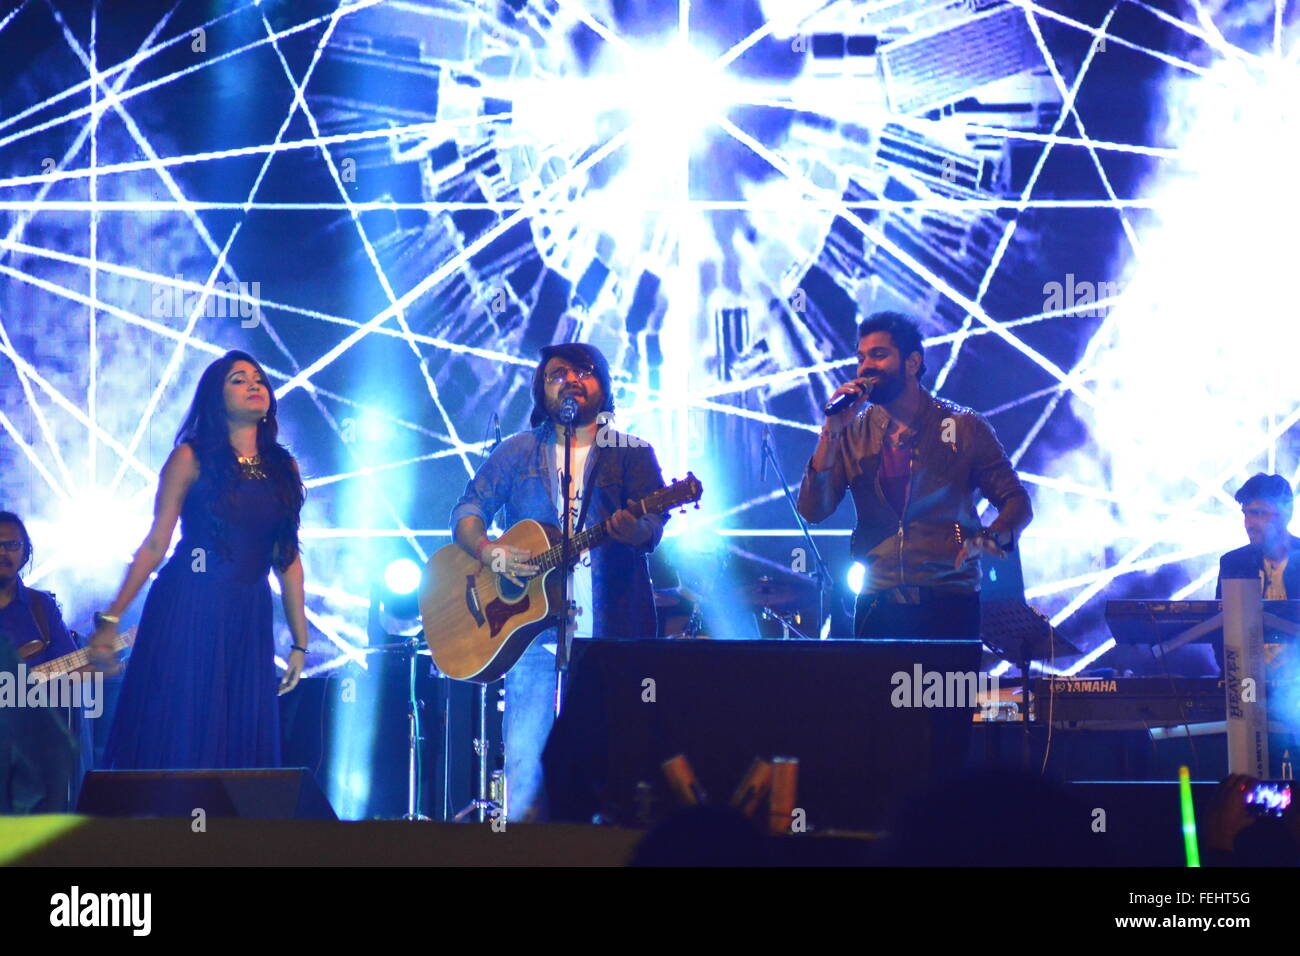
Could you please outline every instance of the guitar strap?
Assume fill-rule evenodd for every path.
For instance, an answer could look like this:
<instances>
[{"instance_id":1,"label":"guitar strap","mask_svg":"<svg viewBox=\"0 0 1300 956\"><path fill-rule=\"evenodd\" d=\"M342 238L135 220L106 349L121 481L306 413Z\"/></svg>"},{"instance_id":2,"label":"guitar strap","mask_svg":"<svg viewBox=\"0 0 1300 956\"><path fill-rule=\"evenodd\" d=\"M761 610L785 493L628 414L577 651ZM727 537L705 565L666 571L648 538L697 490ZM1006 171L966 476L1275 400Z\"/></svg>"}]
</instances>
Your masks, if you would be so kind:
<instances>
[{"instance_id":1,"label":"guitar strap","mask_svg":"<svg viewBox=\"0 0 1300 956\"><path fill-rule=\"evenodd\" d=\"M28 605L44 644L48 648L51 643L49 624L43 603L40 599L41 593L29 588L30 593Z\"/></svg>"}]
</instances>

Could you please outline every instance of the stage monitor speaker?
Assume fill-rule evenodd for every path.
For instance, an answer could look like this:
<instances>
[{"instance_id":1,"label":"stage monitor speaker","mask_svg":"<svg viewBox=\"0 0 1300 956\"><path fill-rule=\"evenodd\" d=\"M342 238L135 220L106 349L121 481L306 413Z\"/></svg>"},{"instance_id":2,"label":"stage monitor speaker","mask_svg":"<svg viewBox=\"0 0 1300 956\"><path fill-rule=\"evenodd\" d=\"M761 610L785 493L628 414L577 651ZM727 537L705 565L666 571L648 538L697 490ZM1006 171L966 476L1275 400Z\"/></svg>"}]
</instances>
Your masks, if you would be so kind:
<instances>
[{"instance_id":1,"label":"stage monitor speaker","mask_svg":"<svg viewBox=\"0 0 1300 956\"><path fill-rule=\"evenodd\" d=\"M550 819L588 822L594 818L624 825L650 825L672 809L674 803L660 770L661 761L684 753L712 802L726 802L754 758L781 756L799 758L797 802L811 828L887 829L905 796L965 766L975 700L965 707L895 706L896 674L914 679L916 671L971 674L978 670L979 643L895 641L699 641L575 642L571 678L562 710L543 758Z\"/></svg>"},{"instance_id":2,"label":"stage monitor speaker","mask_svg":"<svg viewBox=\"0 0 1300 956\"><path fill-rule=\"evenodd\" d=\"M86 775L77 808L79 814L110 817L191 817L196 809L202 809L207 817L280 820L291 819L337 820L336 815L310 771L304 768L275 768L271 769L158 771L146 770L120 771L92 771Z\"/></svg>"}]
</instances>

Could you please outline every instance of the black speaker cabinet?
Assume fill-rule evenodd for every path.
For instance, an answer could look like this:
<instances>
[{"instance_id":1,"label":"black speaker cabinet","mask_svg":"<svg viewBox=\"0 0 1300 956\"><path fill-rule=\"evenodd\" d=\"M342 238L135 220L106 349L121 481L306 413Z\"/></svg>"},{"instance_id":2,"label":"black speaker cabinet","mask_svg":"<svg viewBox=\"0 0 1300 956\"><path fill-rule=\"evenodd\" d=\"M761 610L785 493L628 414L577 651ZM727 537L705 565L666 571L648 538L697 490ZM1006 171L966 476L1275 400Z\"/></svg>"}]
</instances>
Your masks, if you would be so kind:
<instances>
[{"instance_id":1,"label":"black speaker cabinet","mask_svg":"<svg viewBox=\"0 0 1300 956\"><path fill-rule=\"evenodd\" d=\"M554 820L589 821L596 817L627 825L649 825L673 807L660 767L662 760L685 753L712 803L726 803L754 757L786 756L799 758L797 805L810 828L885 829L907 794L961 769L965 763L975 702L968 707L896 706L894 674L938 671L972 673L979 667L978 643L834 640L826 641L698 641L576 642L566 699L544 755L549 815Z\"/></svg>"},{"instance_id":2,"label":"black speaker cabinet","mask_svg":"<svg viewBox=\"0 0 1300 956\"><path fill-rule=\"evenodd\" d=\"M309 769L301 768L271 769L156 771L92 771L86 775L77 806L78 813L94 816L119 817L191 817L196 809L202 809L207 817L257 819L338 819Z\"/></svg>"}]
</instances>

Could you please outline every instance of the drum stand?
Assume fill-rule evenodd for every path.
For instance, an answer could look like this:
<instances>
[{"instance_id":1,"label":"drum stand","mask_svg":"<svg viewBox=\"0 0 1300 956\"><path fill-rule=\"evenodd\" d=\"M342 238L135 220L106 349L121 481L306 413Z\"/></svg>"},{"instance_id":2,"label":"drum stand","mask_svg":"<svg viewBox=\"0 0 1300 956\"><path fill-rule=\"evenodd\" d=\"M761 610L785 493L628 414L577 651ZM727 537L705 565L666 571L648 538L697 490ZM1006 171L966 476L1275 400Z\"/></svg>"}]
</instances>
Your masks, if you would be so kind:
<instances>
[{"instance_id":1,"label":"drum stand","mask_svg":"<svg viewBox=\"0 0 1300 956\"><path fill-rule=\"evenodd\" d=\"M419 787L419 747L423 740L420 729L419 713L424 703L417 697L417 673L416 666L419 653L420 638L418 634L407 640L404 645L409 651L408 735L408 802L407 811L401 819L409 821L429 821L429 817L419 811L418 803Z\"/></svg>"},{"instance_id":2,"label":"drum stand","mask_svg":"<svg viewBox=\"0 0 1300 956\"><path fill-rule=\"evenodd\" d=\"M503 817L507 814L508 802L504 774L499 787L499 803L491 792L488 760L490 749L487 727L487 684L479 684L476 734L473 740L473 747L477 762L477 795L451 818L458 823L472 813L476 813L478 822L484 822L498 813ZM445 697L444 718L444 767L443 784L444 798L443 807L449 809L450 775L450 692L451 678L444 678L448 683L448 691ZM502 438L499 416L494 412L488 422L487 432L495 431L495 439L483 454L483 461L500 445Z\"/></svg>"},{"instance_id":3,"label":"drum stand","mask_svg":"<svg viewBox=\"0 0 1300 956\"><path fill-rule=\"evenodd\" d=\"M453 820L459 822L472 813L477 813L478 822L484 822L490 817L495 817L498 813L504 817L507 807L507 799L502 787L499 803L491 792L488 762L490 747L487 728L487 714L488 684L480 684L478 692L478 707L476 736L473 741L473 747L477 760L477 796L454 815ZM448 695L447 712L448 719L450 712L450 695Z\"/></svg>"},{"instance_id":4,"label":"drum stand","mask_svg":"<svg viewBox=\"0 0 1300 956\"><path fill-rule=\"evenodd\" d=\"M795 615L784 615L765 605L760 612L761 619L775 621L779 623L783 629L782 640L792 640L792 635L796 638L802 640L813 640L813 638L799 630L795 621Z\"/></svg>"}]
</instances>

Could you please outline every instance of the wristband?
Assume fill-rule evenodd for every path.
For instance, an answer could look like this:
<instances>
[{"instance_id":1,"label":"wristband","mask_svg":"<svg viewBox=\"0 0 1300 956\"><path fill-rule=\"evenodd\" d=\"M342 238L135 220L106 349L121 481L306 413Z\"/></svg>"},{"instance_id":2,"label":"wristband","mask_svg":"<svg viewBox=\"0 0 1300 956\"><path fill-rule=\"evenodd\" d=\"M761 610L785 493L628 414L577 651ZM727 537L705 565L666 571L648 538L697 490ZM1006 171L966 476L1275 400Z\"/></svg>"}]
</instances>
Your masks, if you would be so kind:
<instances>
[{"instance_id":1,"label":"wristband","mask_svg":"<svg viewBox=\"0 0 1300 956\"><path fill-rule=\"evenodd\" d=\"M307 654L307 648L298 646L294 644L291 649L291 653L294 651L298 651Z\"/></svg>"},{"instance_id":2,"label":"wristband","mask_svg":"<svg viewBox=\"0 0 1300 956\"><path fill-rule=\"evenodd\" d=\"M476 555L481 563L488 563L482 560L482 552L485 545L489 545L493 543L490 538L485 537L476 550Z\"/></svg>"},{"instance_id":3,"label":"wristband","mask_svg":"<svg viewBox=\"0 0 1300 956\"><path fill-rule=\"evenodd\" d=\"M979 534L980 537L986 538L994 543L1002 553L1007 554L1013 553L1015 549L1015 538L1014 534L1007 534L1008 542L1004 545L1000 539L1000 533L992 531L991 528L985 528Z\"/></svg>"},{"instance_id":4,"label":"wristband","mask_svg":"<svg viewBox=\"0 0 1300 956\"><path fill-rule=\"evenodd\" d=\"M110 623L116 625L120 624L120 617L100 612L96 612L94 615L94 621L96 625L103 623Z\"/></svg>"}]
</instances>

